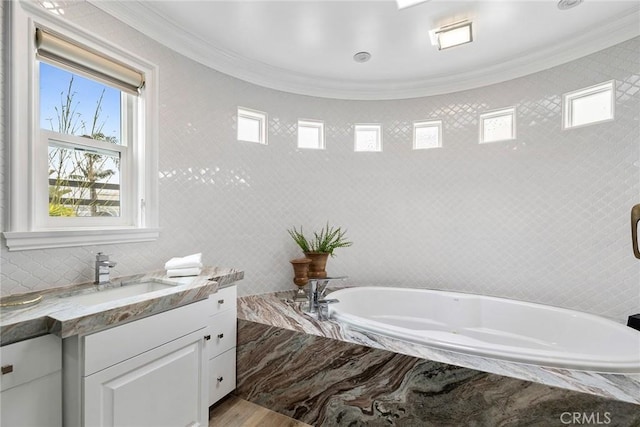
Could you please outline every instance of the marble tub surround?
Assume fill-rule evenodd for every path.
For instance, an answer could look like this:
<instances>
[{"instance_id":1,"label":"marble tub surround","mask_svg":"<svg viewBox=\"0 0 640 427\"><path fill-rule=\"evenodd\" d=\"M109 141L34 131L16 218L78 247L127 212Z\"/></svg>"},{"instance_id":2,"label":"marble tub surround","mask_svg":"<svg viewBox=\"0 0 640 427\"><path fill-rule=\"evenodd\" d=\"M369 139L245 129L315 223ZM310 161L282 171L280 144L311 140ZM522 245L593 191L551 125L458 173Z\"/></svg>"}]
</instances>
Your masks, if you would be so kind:
<instances>
[{"instance_id":1,"label":"marble tub surround","mask_svg":"<svg viewBox=\"0 0 640 427\"><path fill-rule=\"evenodd\" d=\"M640 407L634 404L517 379L371 347L244 320L238 320L237 387L234 394L241 398L315 426L472 426L519 426L524 425L561 426L563 414L577 412L598 415L601 420L608 415L612 425L631 426L640 424Z\"/></svg>"},{"instance_id":2,"label":"marble tub surround","mask_svg":"<svg viewBox=\"0 0 640 427\"><path fill-rule=\"evenodd\" d=\"M0 345L8 344L48 333L52 333L64 338L75 335L91 333L104 328L151 315L206 298L219 289L228 286L244 277L244 272L232 268L206 267L199 276L171 278L167 277L165 271L160 271L117 278L112 279L106 288L125 286L146 281L154 281L173 286L147 294L136 295L94 305L80 305L67 298L101 292L95 284L87 283L51 289L37 293L43 295L42 301L37 304L26 307L4 308L0 309Z\"/></svg>"},{"instance_id":3,"label":"marble tub surround","mask_svg":"<svg viewBox=\"0 0 640 427\"><path fill-rule=\"evenodd\" d=\"M330 338L348 343L356 344L428 360L541 384L632 403L640 404L640 374L620 374L602 373L538 366L452 352L416 344L368 332L359 331L333 321L319 321L305 314L301 309L301 304L292 302L294 291L242 297L238 299L238 315L239 319L315 336Z\"/></svg>"}]
</instances>

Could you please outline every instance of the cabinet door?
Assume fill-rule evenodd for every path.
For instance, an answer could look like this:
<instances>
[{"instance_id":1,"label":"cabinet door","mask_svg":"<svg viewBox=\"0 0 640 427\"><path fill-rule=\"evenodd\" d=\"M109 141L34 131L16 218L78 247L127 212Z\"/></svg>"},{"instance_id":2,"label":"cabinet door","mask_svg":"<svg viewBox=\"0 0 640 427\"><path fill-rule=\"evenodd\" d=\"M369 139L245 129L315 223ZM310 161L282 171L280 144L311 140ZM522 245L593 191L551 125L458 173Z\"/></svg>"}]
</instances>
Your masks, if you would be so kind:
<instances>
[{"instance_id":1,"label":"cabinet door","mask_svg":"<svg viewBox=\"0 0 640 427\"><path fill-rule=\"evenodd\" d=\"M62 427L61 372L57 372L41 377L22 385L14 387L0 393L0 425L10 427L30 427L39 426Z\"/></svg>"},{"instance_id":2,"label":"cabinet door","mask_svg":"<svg viewBox=\"0 0 640 427\"><path fill-rule=\"evenodd\" d=\"M0 426L22 427L45 426L57 427L62 425L62 399L61 362L62 354L60 338L50 335L40 337L0 347L0 361L4 371L0 376Z\"/></svg>"},{"instance_id":3,"label":"cabinet door","mask_svg":"<svg viewBox=\"0 0 640 427\"><path fill-rule=\"evenodd\" d=\"M208 388L206 381L208 370L204 345L204 329L202 329L84 378L85 401L83 411L84 425L105 427L118 426L154 427L165 426L208 426Z\"/></svg>"},{"instance_id":4,"label":"cabinet door","mask_svg":"<svg viewBox=\"0 0 640 427\"><path fill-rule=\"evenodd\" d=\"M212 405L236 388L236 349L235 347L225 352L214 358L209 361L210 380L209 385L209 405Z\"/></svg>"}]
</instances>

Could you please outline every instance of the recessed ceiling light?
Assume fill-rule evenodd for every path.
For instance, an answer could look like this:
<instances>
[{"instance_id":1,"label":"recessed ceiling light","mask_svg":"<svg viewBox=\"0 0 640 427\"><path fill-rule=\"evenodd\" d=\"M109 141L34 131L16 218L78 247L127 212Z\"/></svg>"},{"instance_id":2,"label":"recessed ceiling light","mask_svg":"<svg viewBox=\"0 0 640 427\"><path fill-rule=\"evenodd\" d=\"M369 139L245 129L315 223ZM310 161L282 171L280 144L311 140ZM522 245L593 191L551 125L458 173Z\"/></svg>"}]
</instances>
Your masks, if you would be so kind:
<instances>
[{"instance_id":1,"label":"recessed ceiling light","mask_svg":"<svg viewBox=\"0 0 640 427\"><path fill-rule=\"evenodd\" d=\"M557 6L560 10L566 10L574 7L577 6L583 2L583 0L559 0Z\"/></svg>"},{"instance_id":2,"label":"recessed ceiling light","mask_svg":"<svg viewBox=\"0 0 640 427\"><path fill-rule=\"evenodd\" d=\"M438 46L439 50L447 49L453 47L472 42L473 41L472 30L472 21L462 21L456 23L444 26L434 30L430 31L430 35L432 44Z\"/></svg>"},{"instance_id":3,"label":"recessed ceiling light","mask_svg":"<svg viewBox=\"0 0 640 427\"><path fill-rule=\"evenodd\" d=\"M363 51L355 54L354 54L353 58L355 62L362 63L369 61L371 57L371 53L364 51Z\"/></svg>"}]
</instances>

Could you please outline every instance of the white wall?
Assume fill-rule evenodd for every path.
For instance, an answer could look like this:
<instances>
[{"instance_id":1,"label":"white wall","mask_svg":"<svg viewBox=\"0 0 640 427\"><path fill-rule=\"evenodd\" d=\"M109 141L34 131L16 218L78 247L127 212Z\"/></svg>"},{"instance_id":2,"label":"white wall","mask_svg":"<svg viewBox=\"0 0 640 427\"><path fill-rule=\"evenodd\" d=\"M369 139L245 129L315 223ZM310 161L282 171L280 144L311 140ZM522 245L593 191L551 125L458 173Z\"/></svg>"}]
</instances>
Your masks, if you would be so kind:
<instances>
[{"instance_id":1,"label":"white wall","mask_svg":"<svg viewBox=\"0 0 640 427\"><path fill-rule=\"evenodd\" d=\"M320 227L327 221L347 228L354 247L338 250L336 258L329 260L329 274L350 275L352 283L440 288L495 295L563 306L625 320L627 315L640 311L640 262L632 257L629 228L629 210L640 198L640 142L638 120L640 111L639 38L561 66L493 86L440 96L396 101L346 101L299 96L258 87L216 72L167 49L84 2L69 2L65 17L160 65L160 204L161 238L157 242L108 246L9 252L2 241L2 295L92 280L94 253L103 250L118 262L115 276L162 268L168 258L202 250L206 264L236 267L246 271L240 291L251 294L294 288L289 260L301 255L285 230L293 226ZM567 131L561 129L561 94L615 78L617 86L615 121ZM512 142L477 145L479 112L516 105L518 139ZM269 112L269 146L236 142L235 114L237 105ZM442 118L444 148L417 152L411 149L412 120ZM326 151L303 151L296 149L296 125L298 117L325 120L327 145ZM380 122L384 128L384 153L353 153L353 123ZM4 166L0 179L7 173L6 151L2 151ZM7 209L3 196L0 215ZM8 114L3 104L3 123Z\"/></svg>"}]
</instances>

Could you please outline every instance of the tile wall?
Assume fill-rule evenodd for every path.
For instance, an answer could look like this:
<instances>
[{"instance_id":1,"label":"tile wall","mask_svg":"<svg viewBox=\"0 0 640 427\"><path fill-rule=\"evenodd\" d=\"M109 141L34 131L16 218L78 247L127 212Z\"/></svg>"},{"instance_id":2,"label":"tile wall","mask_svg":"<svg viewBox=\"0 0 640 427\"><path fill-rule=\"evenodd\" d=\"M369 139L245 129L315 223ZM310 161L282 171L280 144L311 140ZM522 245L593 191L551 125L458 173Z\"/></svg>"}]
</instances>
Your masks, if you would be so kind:
<instances>
[{"instance_id":1,"label":"tile wall","mask_svg":"<svg viewBox=\"0 0 640 427\"><path fill-rule=\"evenodd\" d=\"M578 60L525 77L482 88L439 96L393 101L350 101L300 96L255 86L200 65L140 34L86 2L64 2L66 18L160 65L160 240L148 243L10 252L2 241L1 279L3 295L92 280L94 253L104 251L117 261L115 276L160 269L168 258L201 251L206 264L243 268L242 295L293 288L290 259L301 255L285 230L302 224L308 231L327 222L345 227L354 246L339 250L327 267L331 275L349 275L353 284L429 287L502 296L583 310L624 321L627 315L640 311L640 262L632 256L628 214L632 205L640 202L640 67L638 56L640 37ZM561 129L561 94L615 78L617 84L615 121L571 130ZM478 145L478 115L484 111L516 106L517 141ZM238 105L269 113L269 145L236 142L235 113ZM443 149L412 151L412 121L438 118L443 121ZM296 149L296 125L299 117L325 121L326 151ZM382 123L383 153L353 153L353 127L355 123ZM3 148L1 181L6 183L8 160ZM6 216L7 198L3 190L0 215ZM9 112L3 102L1 130Z\"/></svg>"}]
</instances>

